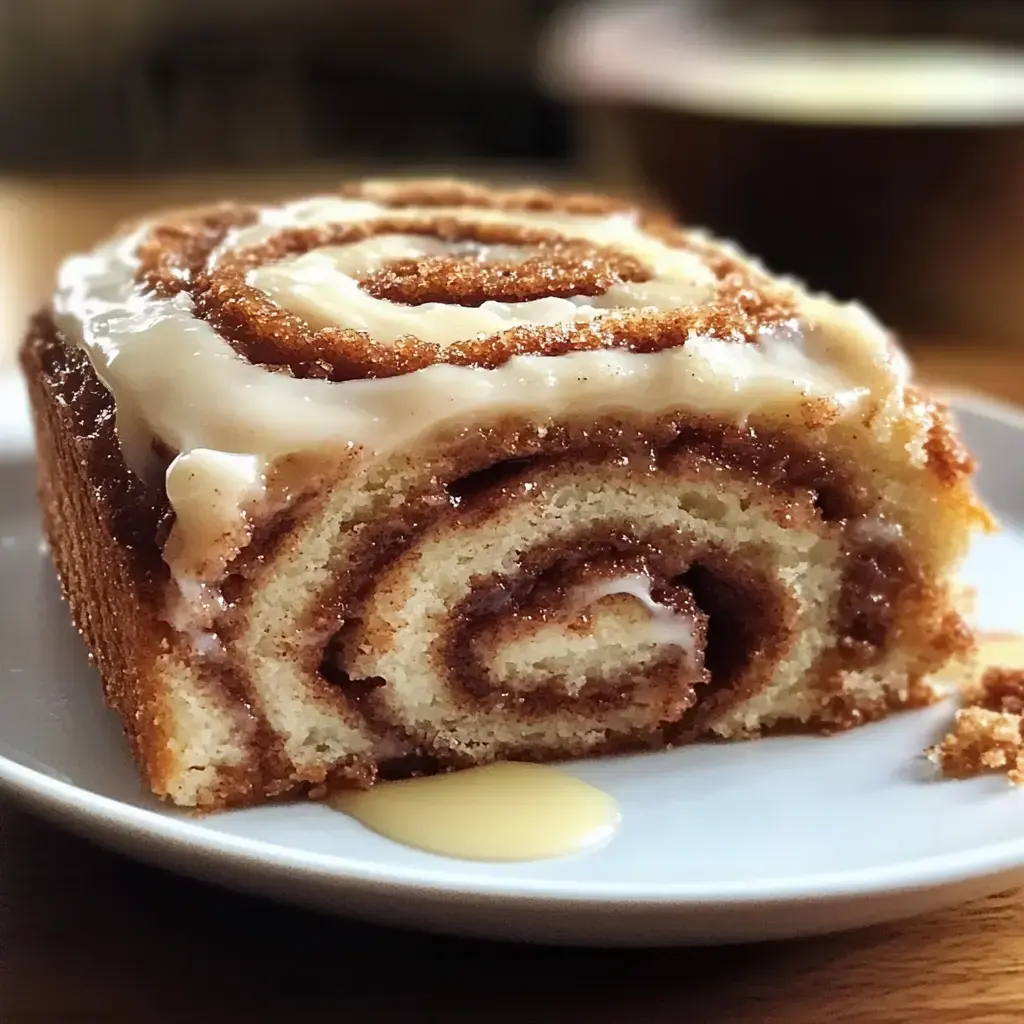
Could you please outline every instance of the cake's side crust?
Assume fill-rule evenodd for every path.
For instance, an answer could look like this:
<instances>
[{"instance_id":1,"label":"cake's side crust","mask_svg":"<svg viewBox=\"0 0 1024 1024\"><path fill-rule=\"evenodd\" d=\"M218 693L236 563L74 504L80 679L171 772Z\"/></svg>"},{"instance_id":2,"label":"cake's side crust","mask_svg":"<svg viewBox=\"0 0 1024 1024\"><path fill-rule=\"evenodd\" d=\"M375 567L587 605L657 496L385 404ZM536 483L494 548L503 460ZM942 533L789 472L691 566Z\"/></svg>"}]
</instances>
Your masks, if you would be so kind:
<instances>
[{"instance_id":1,"label":"cake's side crust","mask_svg":"<svg viewBox=\"0 0 1024 1024\"><path fill-rule=\"evenodd\" d=\"M255 781L245 748L246 723L212 679L201 678L196 669L175 656L167 628L156 613L167 574L157 545L169 518L165 496L145 487L124 465L116 438L113 402L83 353L64 343L46 313L34 317L19 356L28 387L36 437L39 494L44 532L72 619L97 666L108 705L117 712L146 781L157 795L192 805L223 806L251 800ZM195 713L224 764L195 764L189 736L182 735L182 720ZM178 677L182 693L171 692L170 682Z\"/></svg>"}]
</instances>

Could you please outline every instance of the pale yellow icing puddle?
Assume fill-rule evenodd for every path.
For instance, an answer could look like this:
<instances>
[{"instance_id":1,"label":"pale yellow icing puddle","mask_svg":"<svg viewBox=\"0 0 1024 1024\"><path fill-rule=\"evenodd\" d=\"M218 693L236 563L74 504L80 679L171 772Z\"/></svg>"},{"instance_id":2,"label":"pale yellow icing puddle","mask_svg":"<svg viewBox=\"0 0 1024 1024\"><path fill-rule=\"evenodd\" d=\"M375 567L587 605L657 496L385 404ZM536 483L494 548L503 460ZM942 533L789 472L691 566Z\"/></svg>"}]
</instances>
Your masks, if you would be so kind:
<instances>
[{"instance_id":1,"label":"pale yellow icing puddle","mask_svg":"<svg viewBox=\"0 0 1024 1024\"><path fill-rule=\"evenodd\" d=\"M558 857L585 849L610 837L619 822L618 806L609 795L569 775L548 766L516 762L503 762L447 774L381 783L368 790L339 793L331 798L332 805L388 839L434 853L456 858L485 861L518 861Z\"/></svg>"}]
</instances>

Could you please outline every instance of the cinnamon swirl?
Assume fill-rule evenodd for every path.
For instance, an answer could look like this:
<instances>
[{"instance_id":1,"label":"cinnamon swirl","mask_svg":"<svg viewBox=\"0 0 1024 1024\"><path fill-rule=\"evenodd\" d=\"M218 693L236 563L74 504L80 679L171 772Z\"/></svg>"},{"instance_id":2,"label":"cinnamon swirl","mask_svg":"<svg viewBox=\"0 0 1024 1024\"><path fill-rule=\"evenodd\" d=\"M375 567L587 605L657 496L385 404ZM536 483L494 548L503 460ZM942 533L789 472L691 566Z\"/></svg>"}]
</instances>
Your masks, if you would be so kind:
<instances>
[{"instance_id":1,"label":"cinnamon swirl","mask_svg":"<svg viewBox=\"0 0 1024 1024\"><path fill-rule=\"evenodd\" d=\"M972 466L943 408L912 385L905 355L868 313L775 277L733 246L610 199L440 181L369 182L271 207L227 205L160 216L123 228L92 251L65 261L52 303L34 319L21 353L36 420L44 525L69 604L153 792L181 806L223 807L506 758L553 759L662 747L707 736L735 739L781 729L838 730L932 698L927 679L971 645L954 576L973 530L989 523L970 486Z\"/></svg>"}]
</instances>

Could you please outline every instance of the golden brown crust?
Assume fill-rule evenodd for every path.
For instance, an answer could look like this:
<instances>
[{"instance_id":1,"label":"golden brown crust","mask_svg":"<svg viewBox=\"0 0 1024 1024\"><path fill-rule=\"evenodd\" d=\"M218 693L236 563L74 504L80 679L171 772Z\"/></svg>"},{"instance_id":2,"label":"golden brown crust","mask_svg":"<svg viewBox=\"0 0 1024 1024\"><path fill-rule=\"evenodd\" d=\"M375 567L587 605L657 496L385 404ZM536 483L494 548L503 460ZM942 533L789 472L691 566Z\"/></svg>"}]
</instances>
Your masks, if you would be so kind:
<instances>
[{"instance_id":1,"label":"golden brown crust","mask_svg":"<svg viewBox=\"0 0 1024 1024\"><path fill-rule=\"evenodd\" d=\"M135 757L153 791L164 796L171 790L181 769L169 740L171 723L159 661L170 650L169 630L158 615L166 573L156 542L168 517L164 496L150 491L123 466L115 434L113 402L82 353L63 344L46 314L34 319L21 353L21 363L27 380L37 440L39 494L45 534L71 615L97 665L108 704L118 712ZM209 796L219 805L248 801L252 794L252 781L246 769L225 771Z\"/></svg>"},{"instance_id":2,"label":"golden brown crust","mask_svg":"<svg viewBox=\"0 0 1024 1024\"><path fill-rule=\"evenodd\" d=\"M976 461L963 444L956 431L948 407L941 403L932 401L931 405L932 423L926 444L929 467L946 486L952 487L973 474L976 468Z\"/></svg>"}]
</instances>

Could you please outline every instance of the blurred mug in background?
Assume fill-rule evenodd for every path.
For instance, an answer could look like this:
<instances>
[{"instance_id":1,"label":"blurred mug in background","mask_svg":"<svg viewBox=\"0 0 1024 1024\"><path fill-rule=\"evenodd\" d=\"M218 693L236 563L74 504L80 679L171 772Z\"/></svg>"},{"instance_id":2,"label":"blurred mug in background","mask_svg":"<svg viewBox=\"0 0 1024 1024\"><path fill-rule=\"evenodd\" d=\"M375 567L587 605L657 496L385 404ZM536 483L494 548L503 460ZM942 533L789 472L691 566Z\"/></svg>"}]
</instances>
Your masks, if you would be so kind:
<instances>
[{"instance_id":1,"label":"blurred mug in background","mask_svg":"<svg viewBox=\"0 0 1024 1024\"><path fill-rule=\"evenodd\" d=\"M1024 328L1017 313L1024 265L1024 12L1022 4L920 0L826 0L798 3L755 0L681 0L659 3L640 1L575 6L554 21L540 57L545 86L573 108L581 155L594 177L611 188L645 191L687 220L736 239L775 268L794 273L815 287L864 301L902 332L948 340L979 339L1024 343Z\"/></svg>"}]
</instances>

